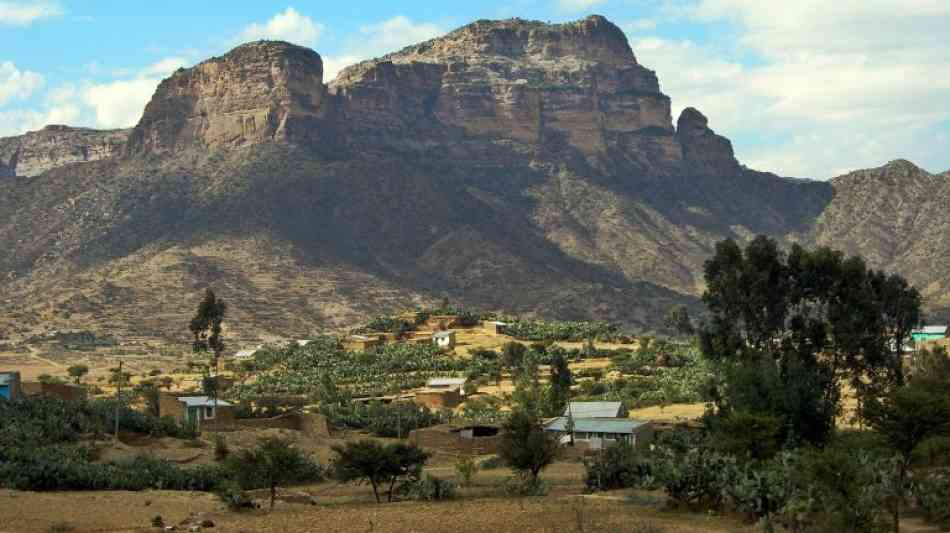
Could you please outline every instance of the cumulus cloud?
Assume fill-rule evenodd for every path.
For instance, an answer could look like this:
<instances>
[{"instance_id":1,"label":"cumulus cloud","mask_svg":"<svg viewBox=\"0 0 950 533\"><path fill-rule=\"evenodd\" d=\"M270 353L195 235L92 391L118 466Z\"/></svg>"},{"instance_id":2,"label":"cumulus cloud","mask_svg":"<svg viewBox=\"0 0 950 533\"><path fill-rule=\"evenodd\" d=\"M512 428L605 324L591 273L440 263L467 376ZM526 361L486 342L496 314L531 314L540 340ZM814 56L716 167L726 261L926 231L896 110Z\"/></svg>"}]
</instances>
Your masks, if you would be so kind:
<instances>
[{"instance_id":1,"label":"cumulus cloud","mask_svg":"<svg viewBox=\"0 0 950 533\"><path fill-rule=\"evenodd\" d=\"M28 26L33 22L40 19L58 16L63 14L63 10L57 3L40 1L34 2L22 2L0 1L0 24L19 26Z\"/></svg>"},{"instance_id":2,"label":"cumulus cloud","mask_svg":"<svg viewBox=\"0 0 950 533\"><path fill-rule=\"evenodd\" d=\"M557 0L556 5L559 10L569 12L584 11L602 4L607 0Z\"/></svg>"},{"instance_id":3,"label":"cumulus cloud","mask_svg":"<svg viewBox=\"0 0 950 533\"><path fill-rule=\"evenodd\" d=\"M666 10L694 23L728 23L730 32L701 44L685 40L639 38L627 27L640 61L657 70L665 91L672 97L677 110L687 105L698 107L711 118L711 126L734 138L740 158L752 165L786 174L825 178L843 170L877 165L898 157L950 166L950 159L932 146L950 116L950 50L946 46L945 28L950 24L950 2L939 0L842 0L832 3L816 0L779 3L754 0L700 0L674 3L675 10Z\"/></svg>"},{"instance_id":4,"label":"cumulus cloud","mask_svg":"<svg viewBox=\"0 0 950 533\"><path fill-rule=\"evenodd\" d=\"M415 22L405 16L399 15L375 24L365 25L359 28L358 35L347 40L342 54L323 58L324 64L324 79L328 81L333 80L341 69L358 62L396 51L406 46L433 38L445 33L444 29L436 24L424 22Z\"/></svg>"},{"instance_id":5,"label":"cumulus cloud","mask_svg":"<svg viewBox=\"0 0 950 533\"><path fill-rule=\"evenodd\" d=\"M13 62L9 61L0 62L0 107L13 99L25 99L31 96L33 92L42 87L44 83L44 79L42 75L31 71L19 70Z\"/></svg>"},{"instance_id":6,"label":"cumulus cloud","mask_svg":"<svg viewBox=\"0 0 950 533\"><path fill-rule=\"evenodd\" d=\"M311 47L315 46L324 30L324 26L303 15L292 7L289 7L284 11L275 15L264 24L252 23L243 29L236 40L242 42L266 39L287 41L296 44Z\"/></svg>"}]
</instances>

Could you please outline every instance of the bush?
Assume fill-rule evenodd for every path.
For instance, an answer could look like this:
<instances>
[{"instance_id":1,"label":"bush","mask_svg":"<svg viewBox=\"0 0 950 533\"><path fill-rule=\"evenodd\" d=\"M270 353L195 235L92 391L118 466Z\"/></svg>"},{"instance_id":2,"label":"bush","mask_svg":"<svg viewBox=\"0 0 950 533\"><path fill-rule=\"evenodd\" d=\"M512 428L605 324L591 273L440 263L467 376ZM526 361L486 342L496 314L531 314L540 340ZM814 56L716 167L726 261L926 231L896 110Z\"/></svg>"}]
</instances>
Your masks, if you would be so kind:
<instances>
[{"instance_id":1,"label":"bush","mask_svg":"<svg viewBox=\"0 0 950 533\"><path fill-rule=\"evenodd\" d=\"M483 460L479 464L479 469L484 470L492 470L502 468L504 468L506 465L501 457L497 456L492 456Z\"/></svg>"},{"instance_id":2,"label":"bush","mask_svg":"<svg viewBox=\"0 0 950 533\"><path fill-rule=\"evenodd\" d=\"M226 440L221 434L216 433L213 435L214 455L215 461L223 461L229 456L230 450Z\"/></svg>"},{"instance_id":3,"label":"bush","mask_svg":"<svg viewBox=\"0 0 950 533\"><path fill-rule=\"evenodd\" d=\"M655 489L654 484L652 461L646 458L634 447L628 443L622 442L608 448L602 453L593 458L584 460L585 470L585 484L588 490L596 491L638 487Z\"/></svg>"},{"instance_id":4,"label":"bush","mask_svg":"<svg viewBox=\"0 0 950 533\"><path fill-rule=\"evenodd\" d=\"M479 469L479 465L470 456L464 455L458 458L455 465L455 470L460 483L463 486L470 486L473 478Z\"/></svg>"},{"instance_id":5,"label":"bush","mask_svg":"<svg viewBox=\"0 0 950 533\"><path fill-rule=\"evenodd\" d=\"M240 484L233 480L224 480L215 488L215 493L221 501L225 503L230 510L237 511L255 508L253 500L249 498L241 488Z\"/></svg>"},{"instance_id":6,"label":"bush","mask_svg":"<svg viewBox=\"0 0 950 533\"><path fill-rule=\"evenodd\" d=\"M941 469L925 475L913 485L913 493L919 506L924 513L928 521L944 527L950 527L950 478L950 469Z\"/></svg>"},{"instance_id":7,"label":"bush","mask_svg":"<svg viewBox=\"0 0 950 533\"><path fill-rule=\"evenodd\" d=\"M437 478L427 474L423 479L409 481L399 486L398 494L405 499L421 501L441 501L454 499L456 496L456 486L454 482Z\"/></svg>"},{"instance_id":8,"label":"bush","mask_svg":"<svg viewBox=\"0 0 950 533\"><path fill-rule=\"evenodd\" d=\"M503 492L506 496L519 497L544 496L548 493L549 487L547 483L539 478L528 475L516 476L507 478L502 486Z\"/></svg>"}]
</instances>

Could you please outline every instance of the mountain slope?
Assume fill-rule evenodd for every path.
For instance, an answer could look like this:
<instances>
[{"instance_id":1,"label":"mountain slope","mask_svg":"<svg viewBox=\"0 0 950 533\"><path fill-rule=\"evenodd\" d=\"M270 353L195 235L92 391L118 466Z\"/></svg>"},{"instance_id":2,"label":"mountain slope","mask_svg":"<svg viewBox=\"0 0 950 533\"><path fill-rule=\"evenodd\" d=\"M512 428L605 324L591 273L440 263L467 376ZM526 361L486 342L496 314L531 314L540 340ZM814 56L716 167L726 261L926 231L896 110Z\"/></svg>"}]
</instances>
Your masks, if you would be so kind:
<instances>
[{"instance_id":1,"label":"mountain slope","mask_svg":"<svg viewBox=\"0 0 950 533\"><path fill-rule=\"evenodd\" d=\"M231 303L233 334L244 337L301 336L373 314L443 297L474 306L568 318L605 317L642 329L654 326L665 308L675 302L695 304L702 289L701 267L717 240L766 233L783 239L836 244L850 240L877 265L903 270L909 259L896 253L899 242L921 225L913 216L890 229L887 217L853 223L870 196L884 191L854 177L826 183L790 179L746 169L735 160L730 141L716 134L700 111L688 107L673 125L669 102L654 73L639 63L620 29L596 15L573 23L554 25L521 20L479 21L436 39L346 69L325 85L321 57L312 50L280 42L254 42L175 74L161 83L139 122L112 157L58 166L31 178L16 174L0 180L0 243L10 252L0 256L3 295L0 327L22 334L36 327L94 327L129 336L180 337L202 287L212 285ZM914 273L920 283L944 283L940 266L922 261ZM922 190L937 186L938 178L912 175L894 178L895 195L905 177ZM919 217L944 216L930 207Z\"/></svg>"}]
</instances>

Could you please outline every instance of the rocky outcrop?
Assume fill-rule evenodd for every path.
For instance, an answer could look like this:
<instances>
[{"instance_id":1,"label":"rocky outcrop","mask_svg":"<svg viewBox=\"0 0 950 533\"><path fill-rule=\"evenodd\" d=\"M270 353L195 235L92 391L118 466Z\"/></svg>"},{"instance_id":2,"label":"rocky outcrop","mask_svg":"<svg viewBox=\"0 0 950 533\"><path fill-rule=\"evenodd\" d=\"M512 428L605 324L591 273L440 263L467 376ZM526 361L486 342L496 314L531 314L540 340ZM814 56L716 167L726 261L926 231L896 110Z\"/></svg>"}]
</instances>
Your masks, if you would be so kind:
<instances>
[{"instance_id":1,"label":"rocky outcrop","mask_svg":"<svg viewBox=\"0 0 950 533\"><path fill-rule=\"evenodd\" d=\"M311 140L318 143L322 136L322 120L326 118L325 88L322 82L323 67L321 57L313 50L282 42L258 41L239 46L224 56L210 59L189 69L180 69L160 84L131 135L128 152L132 156L145 154L164 155L194 147L231 148L274 141Z\"/></svg>"},{"instance_id":2,"label":"rocky outcrop","mask_svg":"<svg viewBox=\"0 0 950 533\"><path fill-rule=\"evenodd\" d=\"M681 113L677 122L676 139L682 148L686 169L694 175L705 176L726 176L735 175L741 172L739 164L735 158L731 142L726 138L717 134L708 127L708 119L699 111L691 107L687 107Z\"/></svg>"},{"instance_id":3,"label":"rocky outcrop","mask_svg":"<svg viewBox=\"0 0 950 533\"><path fill-rule=\"evenodd\" d=\"M56 125L51 125L40 130L13 137L0 138L0 177L22 176L27 177L36 176L51 169L74 163L103 160L121 154L130 130L96 130Z\"/></svg>"}]
</instances>

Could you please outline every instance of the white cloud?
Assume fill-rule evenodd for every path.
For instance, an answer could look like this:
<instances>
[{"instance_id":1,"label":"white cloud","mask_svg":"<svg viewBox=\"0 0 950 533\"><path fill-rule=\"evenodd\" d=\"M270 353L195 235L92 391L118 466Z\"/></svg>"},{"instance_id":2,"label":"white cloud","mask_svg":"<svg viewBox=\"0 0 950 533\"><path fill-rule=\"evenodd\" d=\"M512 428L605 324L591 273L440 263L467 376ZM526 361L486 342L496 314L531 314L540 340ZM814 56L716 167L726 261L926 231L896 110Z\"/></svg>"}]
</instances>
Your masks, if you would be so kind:
<instances>
[{"instance_id":1,"label":"white cloud","mask_svg":"<svg viewBox=\"0 0 950 533\"><path fill-rule=\"evenodd\" d=\"M42 75L29 71L20 71L12 61L0 62L0 107L11 100L18 99L22 100L30 97L33 92L42 87L44 80Z\"/></svg>"},{"instance_id":2,"label":"white cloud","mask_svg":"<svg viewBox=\"0 0 950 533\"><path fill-rule=\"evenodd\" d=\"M324 66L324 80L329 81L335 78L342 68L364 60L394 52L409 45L431 39L445 33L444 29L436 24L423 22L414 22L406 16L399 15L375 24L367 25L360 27L358 36L348 39L342 54L323 58Z\"/></svg>"},{"instance_id":3,"label":"white cloud","mask_svg":"<svg viewBox=\"0 0 950 533\"><path fill-rule=\"evenodd\" d=\"M605 3L606 0L557 0L557 8L562 11L572 12L583 11Z\"/></svg>"},{"instance_id":4,"label":"white cloud","mask_svg":"<svg viewBox=\"0 0 950 533\"><path fill-rule=\"evenodd\" d=\"M95 125L104 128L121 128L134 126L141 116L145 106L153 94L160 80L155 78L142 78L130 79L98 84L92 84L84 88L81 93L81 102L93 110L95 117Z\"/></svg>"},{"instance_id":5,"label":"white cloud","mask_svg":"<svg viewBox=\"0 0 950 533\"><path fill-rule=\"evenodd\" d=\"M253 23L244 28L236 40L243 42L265 39L288 41L300 45L311 47L315 46L324 30L324 25L315 22L310 18L300 13L292 7L288 7L285 11L277 14L263 24Z\"/></svg>"},{"instance_id":6,"label":"white cloud","mask_svg":"<svg viewBox=\"0 0 950 533\"><path fill-rule=\"evenodd\" d=\"M711 126L737 141L738 156L751 166L804 177L828 177L840 169L874 166L898 157L940 160L940 149L930 148L940 124L950 120L950 48L946 47L946 27L950 26L950 3L943 0L799 0L795 2L762 2L758 0L698 0L670 3L667 13L701 23L730 23L730 30L702 43L634 37L628 27L639 61L657 71L665 92L672 97L676 111L689 104L709 115ZM768 137L768 142L741 142L758 136ZM943 161L950 165L950 157L943 155Z\"/></svg>"},{"instance_id":7,"label":"white cloud","mask_svg":"<svg viewBox=\"0 0 950 533\"><path fill-rule=\"evenodd\" d=\"M26 26L37 20L62 15L64 10L56 3L43 1L29 2L22 2L0 1L0 24L20 26Z\"/></svg>"},{"instance_id":8,"label":"white cloud","mask_svg":"<svg viewBox=\"0 0 950 533\"><path fill-rule=\"evenodd\" d=\"M166 77L171 74L176 70L185 66L187 63L186 59L181 57L170 57L161 60L143 69L140 73L141 76L157 76Z\"/></svg>"},{"instance_id":9,"label":"white cloud","mask_svg":"<svg viewBox=\"0 0 950 533\"><path fill-rule=\"evenodd\" d=\"M654 30L657 26L657 20L650 18L642 18L623 23L621 26L623 30L630 33L634 33L649 30Z\"/></svg>"}]
</instances>

